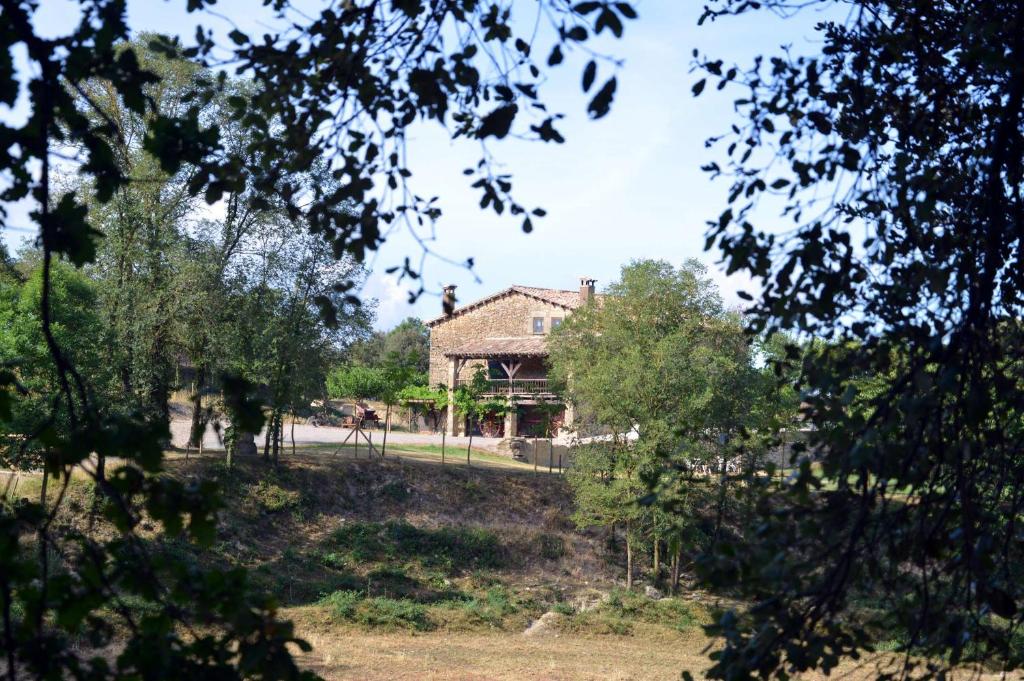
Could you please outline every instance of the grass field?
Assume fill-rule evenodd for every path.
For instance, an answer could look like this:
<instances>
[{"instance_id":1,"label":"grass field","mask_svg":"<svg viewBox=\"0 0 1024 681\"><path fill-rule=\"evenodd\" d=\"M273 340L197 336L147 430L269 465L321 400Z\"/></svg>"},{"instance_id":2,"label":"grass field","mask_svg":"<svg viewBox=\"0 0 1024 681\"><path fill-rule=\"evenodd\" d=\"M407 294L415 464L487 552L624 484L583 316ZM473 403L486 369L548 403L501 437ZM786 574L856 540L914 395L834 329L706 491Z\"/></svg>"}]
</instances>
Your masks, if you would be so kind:
<instances>
[{"instance_id":1,"label":"grass field","mask_svg":"<svg viewBox=\"0 0 1024 681\"><path fill-rule=\"evenodd\" d=\"M690 669L698 679L708 662L701 653L706 641L700 633L679 634L653 626L629 636L603 636L556 634L528 637L519 633L443 632L413 635L405 633L380 633L352 628L336 628L319 611L307 610L287 612L297 622L300 633L314 645L314 651L302 658L303 663L326 679L491 680L574 680L679 679L682 669Z\"/></svg>"},{"instance_id":2,"label":"grass field","mask_svg":"<svg viewBox=\"0 0 1024 681\"><path fill-rule=\"evenodd\" d=\"M325 445L284 451L278 468L251 456L226 470L222 453L209 452L201 457L170 453L166 467L168 476L216 478L226 501L214 545L202 551L174 541L167 548L191 555L197 564L247 567L256 586L275 595L284 615L297 623L297 634L312 643L315 650L301 656L301 663L328 679L551 679L679 679L683 669L702 679L712 645L700 626L712 620L715 603L707 594L690 593L659 601L621 588L621 553L608 548L605 535L577 528L571 522L572 503L564 477L476 449L467 467L463 450L453 448L442 467L439 447L396 445L385 459L355 456L354 448ZM93 499L87 480L79 473L69 487L62 520L87 530L86 513ZM0 477L0 493L7 497L39 497L40 476L9 473ZM796 678L877 679L878 656L869 664L847 662L830 677L810 673ZM997 679L999 675L964 672L950 679ZM541 617L547 626L530 637L523 632Z\"/></svg>"}]
</instances>

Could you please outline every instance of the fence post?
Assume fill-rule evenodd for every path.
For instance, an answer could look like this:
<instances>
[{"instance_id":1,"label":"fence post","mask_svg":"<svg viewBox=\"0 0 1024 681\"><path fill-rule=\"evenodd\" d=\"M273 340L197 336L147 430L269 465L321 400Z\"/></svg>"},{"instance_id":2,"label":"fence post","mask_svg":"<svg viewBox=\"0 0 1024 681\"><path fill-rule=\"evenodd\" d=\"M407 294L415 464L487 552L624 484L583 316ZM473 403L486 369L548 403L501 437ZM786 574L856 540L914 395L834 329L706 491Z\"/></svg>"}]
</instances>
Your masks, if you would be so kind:
<instances>
[{"instance_id":1,"label":"fence post","mask_svg":"<svg viewBox=\"0 0 1024 681\"><path fill-rule=\"evenodd\" d=\"M553 472L553 449L549 441L549 474Z\"/></svg>"},{"instance_id":2,"label":"fence post","mask_svg":"<svg viewBox=\"0 0 1024 681\"><path fill-rule=\"evenodd\" d=\"M558 459L558 468L560 475L562 472L562 455L560 452Z\"/></svg>"}]
</instances>

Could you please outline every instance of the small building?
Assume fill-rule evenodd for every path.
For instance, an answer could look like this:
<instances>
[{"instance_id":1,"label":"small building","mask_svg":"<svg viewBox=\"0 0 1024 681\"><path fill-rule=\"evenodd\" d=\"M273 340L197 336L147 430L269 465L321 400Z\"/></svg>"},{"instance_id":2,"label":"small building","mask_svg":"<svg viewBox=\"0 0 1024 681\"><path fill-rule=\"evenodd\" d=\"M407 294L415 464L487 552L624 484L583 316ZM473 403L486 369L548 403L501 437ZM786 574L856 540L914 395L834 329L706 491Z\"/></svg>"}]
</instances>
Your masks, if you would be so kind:
<instances>
[{"instance_id":1,"label":"small building","mask_svg":"<svg viewBox=\"0 0 1024 681\"><path fill-rule=\"evenodd\" d=\"M573 415L551 390L548 382L547 353L547 334L577 309L596 300L594 279L582 278L578 290L563 290L515 285L487 297L454 309L450 313L427 322L430 332L429 380L431 385L443 385L448 388L447 433L454 435L464 433L468 424L458 422L452 404L454 389L471 381L479 366L487 372L489 396L510 398L515 405L500 422L486 421L481 425L481 434L506 437L540 435L546 421L551 424L553 431L571 424ZM446 299L454 299L455 286L445 288ZM549 410L542 409L541 404L558 405ZM553 410L553 416L544 414Z\"/></svg>"}]
</instances>

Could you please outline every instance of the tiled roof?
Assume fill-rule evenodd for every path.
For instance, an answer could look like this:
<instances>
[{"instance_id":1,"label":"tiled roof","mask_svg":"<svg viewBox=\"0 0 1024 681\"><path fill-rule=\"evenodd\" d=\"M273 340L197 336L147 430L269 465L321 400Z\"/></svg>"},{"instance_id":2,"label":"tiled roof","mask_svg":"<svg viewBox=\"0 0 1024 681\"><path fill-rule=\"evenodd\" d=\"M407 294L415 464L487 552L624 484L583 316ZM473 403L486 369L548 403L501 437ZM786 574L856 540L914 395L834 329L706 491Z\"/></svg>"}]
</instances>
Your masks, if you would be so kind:
<instances>
[{"instance_id":1,"label":"tiled roof","mask_svg":"<svg viewBox=\"0 0 1024 681\"><path fill-rule=\"evenodd\" d=\"M541 299L556 305L562 306L570 309L574 309L580 306L580 292L577 290L564 290L522 286L517 285L510 288L526 295Z\"/></svg>"},{"instance_id":2,"label":"tiled roof","mask_svg":"<svg viewBox=\"0 0 1024 681\"><path fill-rule=\"evenodd\" d=\"M509 337L500 337L477 339L468 342L444 354L449 357L455 357L472 359L502 356L507 357L534 357L547 356L546 337L542 335L535 336Z\"/></svg>"},{"instance_id":3,"label":"tiled roof","mask_svg":"<svg viewBox=\"0 0 1024 681\"><path fill-rule=\"evenodd\" d=\"M514 293L519 293L541 301L556 305L572 311L580 306L579 290L564 290L514 285L508 288L454 310L451 315L442 315L426 322L427 326L431 326L486 304L501 297ZM600 299L601 293L595 297Z\"/></svg>"}]
</instances>

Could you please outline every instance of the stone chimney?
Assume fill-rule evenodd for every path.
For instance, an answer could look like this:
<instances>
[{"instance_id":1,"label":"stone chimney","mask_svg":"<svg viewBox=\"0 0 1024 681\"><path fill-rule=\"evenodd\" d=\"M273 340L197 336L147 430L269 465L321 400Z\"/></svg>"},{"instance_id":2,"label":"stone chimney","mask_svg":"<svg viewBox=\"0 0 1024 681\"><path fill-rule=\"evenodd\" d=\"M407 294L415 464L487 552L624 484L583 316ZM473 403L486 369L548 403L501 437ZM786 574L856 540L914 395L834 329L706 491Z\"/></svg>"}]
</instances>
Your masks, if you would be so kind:
<instances>
[{"instance_id":1,"label":"stone chimney","mask_svg":"<svg viewBox=\"0 0 1024 681\"><path fill-rule=\"evenodd\" d=\"M593 301L595 293L595 284L596 280L588 277L582 277L580 280L580 304L585 305L590 302Z\"/></svg>"},{"instance_id":2,"label":"stone chimney","mask_svg":"<svg viewBox=\"0 0 1024 681\"><path fill-rule=\"evenodd\" d=\"M455 290L456 292L456 285L446 285L443 290L443 294L442 303L443 311L446 316L450 316L453 312L455 307L456 299Z\"/></svg>"}]
</instances>

